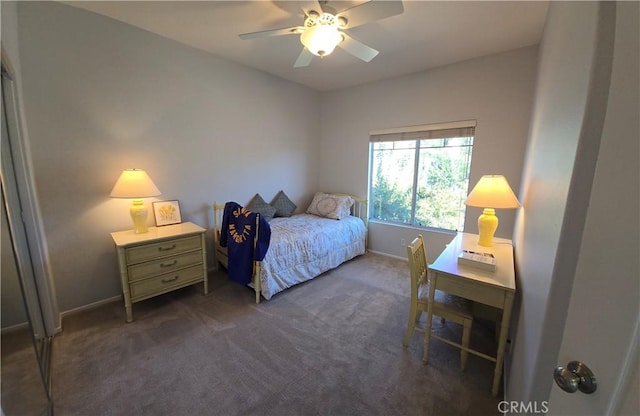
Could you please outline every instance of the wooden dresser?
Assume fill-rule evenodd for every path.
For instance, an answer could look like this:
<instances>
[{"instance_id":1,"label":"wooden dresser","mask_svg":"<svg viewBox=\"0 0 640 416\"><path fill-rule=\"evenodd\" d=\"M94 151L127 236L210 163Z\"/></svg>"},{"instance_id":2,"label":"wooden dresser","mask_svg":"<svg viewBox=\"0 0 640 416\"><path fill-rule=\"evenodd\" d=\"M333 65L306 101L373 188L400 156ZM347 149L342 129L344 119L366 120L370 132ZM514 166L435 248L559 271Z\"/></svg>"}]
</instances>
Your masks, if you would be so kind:
<instances>
[{"instance_id":1,"label":"wooden dresser","mask_svg":"<svg viewBox=\"0 0 640 416\"><path fill-rule=\"evenodd\" d=\"M204 283L204 294L208 294L208 288L205 241L204 236L205 229L189 222L161 227L149 227L148 233L136 234L132 230L110 233L116 246L127 322L133 321L132 304L149 298L200 282Z\"/></svg>"}]
</instances>

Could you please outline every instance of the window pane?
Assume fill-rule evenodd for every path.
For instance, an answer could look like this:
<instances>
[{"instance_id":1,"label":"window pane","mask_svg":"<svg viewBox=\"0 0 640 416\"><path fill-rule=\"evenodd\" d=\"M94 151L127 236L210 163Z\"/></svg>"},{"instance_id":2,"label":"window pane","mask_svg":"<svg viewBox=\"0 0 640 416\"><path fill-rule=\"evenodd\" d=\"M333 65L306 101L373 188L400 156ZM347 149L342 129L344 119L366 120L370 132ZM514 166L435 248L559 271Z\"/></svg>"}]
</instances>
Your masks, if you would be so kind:
<instances>
[{"instance_id":1,"label":"window pane","mask_svg":"<svg viewBox=\"0 0 640 416\"><path fill-rule=\"evenodd\" d=\"M465 210L464 201L468 187L468 175L470 166L471 146L460 146L448 147L431 148L420 150L420 158L418 176L418 185L416 199L416 210L415 217L416 225L453 230L462 230L464 225L464 214Z\"/></svg>"},{"instance_id":2,"label":"window pane","mask_svg":"<svg viewBox=\"0 0 640 416\"><path fill-rule=\"evenodd\" d=\"M471 146L473 143L473 138L471 137L460 137L456 138L452 138L448 139L446 145L449 146Z\"/></svg>"},{"instance_id":3,"label":"window pane","mask_svg":"<svg viewBox=\"0 0 640 416\"><path fill-rule=\"evenodd\" d=\"M444 146L445 139L425 139L420 141L420 147L423 148L436 147L440 147Z\"/></svg>"},{"instance_id":4,"label":"window pane","mask_svg":"<svg viewBox=\"0 0 640 416\"><path fill-rule=\"evenodd\" d=\"M416 141L388 142L376 143L372 157L371 184L371 218L383 221L406 223L411 223L411 204L413 188L415 150ZM394 150L375 150L380 143L382 148Z\"/></svg>"},{"instance_id":5,"label":"window pane","mask_svg":"<svg viewBox=\"0 0 640 416\"><path fill-rule=\"evenodd\" d=\"M416 142L412 140L408 141L399 141L393 142L393 149L399 150L404 149L409 149L414 150L416 145Z\"/></svg>"},{"instance_id":6,"label":"window pane","mask_svg":"<svg viewBox=\"0 0 640 416\"><path fill-rule=\"evenodd\" d=\"M393 149L393 142L377 142L373 144L374 148L374 150L384 150Z\"/></svg>"}]
</instances>

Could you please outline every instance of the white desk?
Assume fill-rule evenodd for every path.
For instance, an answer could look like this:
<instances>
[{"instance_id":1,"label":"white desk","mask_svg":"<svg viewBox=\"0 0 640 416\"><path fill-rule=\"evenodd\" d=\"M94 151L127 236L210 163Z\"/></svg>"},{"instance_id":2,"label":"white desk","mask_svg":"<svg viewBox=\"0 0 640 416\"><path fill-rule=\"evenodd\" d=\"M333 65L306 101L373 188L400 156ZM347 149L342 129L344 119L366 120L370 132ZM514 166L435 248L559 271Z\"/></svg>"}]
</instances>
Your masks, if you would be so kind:
<instances>
[{"instance_id":1,"label":"white desk","mask_svg":"<svg viewBox=\"0 0 640 416\"><path fill-rule=\"evenodd\" d=\"M428 331L424 341L424 352L423 361L427 364L429 344L431 336L432 312L433 301L436 289L468 299L498 308L502 310L502 316L499 341L495 358L471 349L465 348L458 344L452 344L473 354L495 362L495 368L492 389L493 396L497 395L499 388L509 323L515 291L515 278L512 241L505 239L495 238L493 247L477 246L477 234L459 233L430 267L430 291L428 300L427 321L426 327ZM457 261L458 255L464 249L492 253L496 259L496 270L493 272L474 267L459 265Z\"/></svg>"}]
</instances>

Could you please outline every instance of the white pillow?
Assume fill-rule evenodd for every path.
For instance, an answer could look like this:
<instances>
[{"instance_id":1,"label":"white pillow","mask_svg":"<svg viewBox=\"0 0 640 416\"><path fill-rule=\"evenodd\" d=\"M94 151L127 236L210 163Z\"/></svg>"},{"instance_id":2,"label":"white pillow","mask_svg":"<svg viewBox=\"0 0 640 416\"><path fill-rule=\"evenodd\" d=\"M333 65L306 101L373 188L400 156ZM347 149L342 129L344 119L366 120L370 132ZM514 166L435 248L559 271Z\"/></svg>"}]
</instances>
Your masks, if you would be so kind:
<instances>
[{"instance_id":1,"label":"white pillow","mask_svg":"<svg viewBox=\"0 0 640 416\"><path fill-rule=\"evenodd\" d=\"M328 194L321 192L317 192L314 197L306 212L315 215L322 217L336 219L341 219L350 216L350 209L354 202L354 200L349 196Z\"/></svg>"}]
</instances>

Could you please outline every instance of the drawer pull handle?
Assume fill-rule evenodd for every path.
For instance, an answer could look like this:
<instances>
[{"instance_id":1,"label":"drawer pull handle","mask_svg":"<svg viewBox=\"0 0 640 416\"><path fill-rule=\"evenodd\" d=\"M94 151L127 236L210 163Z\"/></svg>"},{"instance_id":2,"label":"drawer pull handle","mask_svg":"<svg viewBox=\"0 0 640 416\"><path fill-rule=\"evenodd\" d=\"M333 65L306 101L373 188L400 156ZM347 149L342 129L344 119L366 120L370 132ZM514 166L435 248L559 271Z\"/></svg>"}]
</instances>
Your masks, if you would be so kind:
<instances>
[{"instance_id":1,"label":"drawer pull handle","mask_svg":"<svg viewBox=\"0 0 640 416\"><path fill-rule=\"evenodd\" d=\"M177 275L172 278L170 279L162 279L161 282L164 283L169 283L177 280L180 277Z\"/></svg>"},{"instance_id":2,"label":"drawer pull handle","mask_svg":"<svg viewBox=\"0 0 640 416\"><path fill-rule=\"evenodd\" d=\"M175 260L172 262L167 264L163 263L160 264L160 267L163 268L171 267L177 264L178 262L179 261Z\"/></svg>"},{"instance_id":3,"label":"drawer pull handle","mask_svg":"<svg viewBox=\"0 0 640 416\"><path fill-rule=\"evenodd\" d=\"M162 247L158 247L158 250L161 251L168 251L172 250L177 246L174 244L171 246L166 248Z\"/></svg>"}]
</instances>

